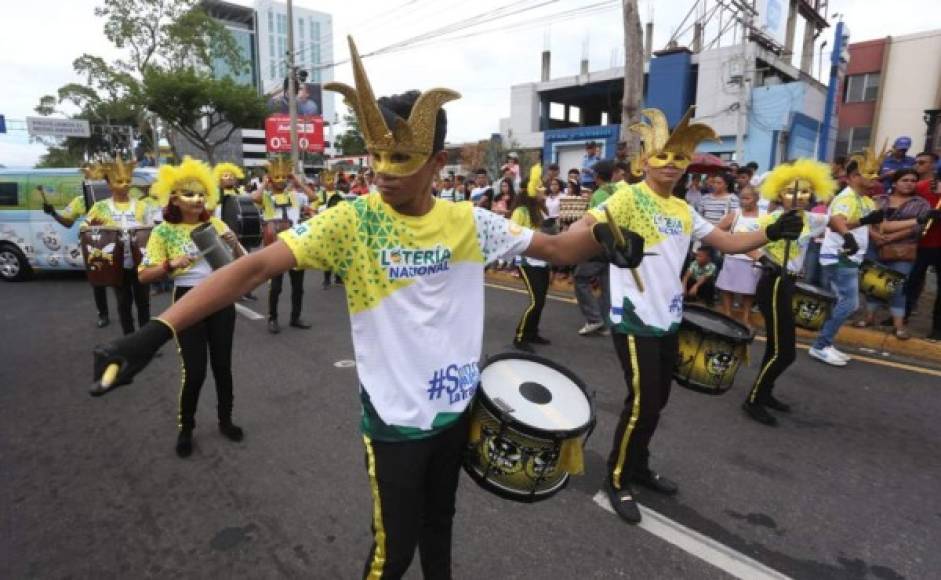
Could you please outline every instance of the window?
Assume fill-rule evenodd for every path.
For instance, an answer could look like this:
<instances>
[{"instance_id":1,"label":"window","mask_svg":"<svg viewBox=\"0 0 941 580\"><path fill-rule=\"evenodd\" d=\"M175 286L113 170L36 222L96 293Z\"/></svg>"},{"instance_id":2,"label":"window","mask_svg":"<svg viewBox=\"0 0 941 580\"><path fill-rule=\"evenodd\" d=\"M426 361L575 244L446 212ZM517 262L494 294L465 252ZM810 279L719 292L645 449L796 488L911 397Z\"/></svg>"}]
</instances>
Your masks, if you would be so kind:
<instances>
[{"instance_id":1,"label":"window","mask_svg":"<svg viewBox=\"0 0 941 580\"><path fill-rule=\"evenodd\" d=\"M314 38L319 40L320 36L320 23L315 21L313 23L312 21L312 26L311 30L314 37Z\"/></svg>"},{"instance_id":2,"label":"window","mask_svg":"<svg viewBox=\"0 0 941 580\"><path fill-rule=\"evenodd\" d=\"M550 105L550 119L556 120L565 121L565 108L563 104L551 102Z\"/></svg>"},{"instance_id":3,"label":"window","mask_svg":"<svg viewBox=\"0 0 941 580\"><path fill-rule=\"evenodd\" d=\"M274 16L273 11L269 9L267 14L268 26L268 30L269 34L274 35Z\"/></svg>"},{"instance_id":4,"label":"window","mask_svg":"<svg viewBox=\"0 0 941 580\"><path fill-rule=\"evenodd\" d=\"M18 197L18 184L15 182L0 182L0 206L16 206L19 204Z\"/></svg>"},{"instance_id":5,"label":"window","mask_svg":"<svg viewBox=\"0 0 941 580\"><path fill-rule=\"evenodd\" d=\"M853 127L844 129L839 132L834 152L834 156L848 156L863 149L865 147L869 145L871 136L871 127L866 126L862 127Z\"/></svg>"},{"instance_id":6,"label":"window","mask_svg":"<svg viewBox=\"0 0 941 580\"><path fill-rule=\"evenodd\" d=\"M868 102L875 101L878 97L880 78L880 73L865 73L867 74L853 75L846 77L846 86L844 98L844 102Z\"/></svg>"},{"instance_id":7,"label":"window","mask_svg":"<svg viewBox=\"0 0 941 580\"><path fill-rule=\"evenodd\" d=\"M298 19L298 36L303 42L303 38L305 34L305 21L302 19Z\"/></svg>"}]
</instances>

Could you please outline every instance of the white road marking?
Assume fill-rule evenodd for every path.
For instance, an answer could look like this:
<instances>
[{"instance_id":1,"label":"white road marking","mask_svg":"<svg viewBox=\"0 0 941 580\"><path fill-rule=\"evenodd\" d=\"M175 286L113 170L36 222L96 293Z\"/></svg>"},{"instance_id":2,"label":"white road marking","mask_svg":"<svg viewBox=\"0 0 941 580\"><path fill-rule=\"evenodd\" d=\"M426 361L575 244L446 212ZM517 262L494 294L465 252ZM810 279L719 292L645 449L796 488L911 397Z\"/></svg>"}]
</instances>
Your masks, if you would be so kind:
<instances>
[{"instance_id":1,"label":"white road marking","mask_svg":"<svg viewBox=\"0 0 941 580\"><path fill-rule=\"evenodd\" d=\"M355 361L348 359L343 359L335 362L334 366L338 368L350 368L355 367Z\"/></svg>"},{"instance_id":2,"label":"white road marking","mask_svg":"<svg viewBox=\"0 0 941 580\"><path fill-rule=\"evenodd\" d=\"M755 560L650 509L638 504L643 518L638 527L693 555L735 577L750 580L780 580L790 578ZM599 491L592 500L599 506L617 517L605 493Z\"/></svg>"},{"instance_id":3,"label":"white road marking","mask_svg":"<svg viewBox=\"0 0 941 580\"><path fill-rule=\"evenodd\" d=\"M258 313L244 305L239 303L235 303L235 307L237 312L242 315L251 320L264 320L266 317Z\"/></svg>"}]
</instances>

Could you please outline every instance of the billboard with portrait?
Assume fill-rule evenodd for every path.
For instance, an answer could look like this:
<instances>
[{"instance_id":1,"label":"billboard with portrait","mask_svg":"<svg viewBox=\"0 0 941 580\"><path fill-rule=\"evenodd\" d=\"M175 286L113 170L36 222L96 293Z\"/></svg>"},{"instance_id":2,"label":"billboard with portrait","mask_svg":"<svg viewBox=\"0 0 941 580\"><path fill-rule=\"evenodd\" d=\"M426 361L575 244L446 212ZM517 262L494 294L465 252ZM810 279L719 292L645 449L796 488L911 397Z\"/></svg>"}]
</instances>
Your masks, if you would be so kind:
<instances>
[{"instance_id":1,"label":"billboard with portrait","mask_svg":"<svg viewBox=\"0 0 941 580\"><path fill-rule=\"evenodd\" d=\"M322 86L318 83L301 83L299 89L297 97L297 113L301 116L323 116ZM268 100L268 104L269 112L273 114L289 114L289 103L287 94L284 90L279 90L271 95Z\"/></svg>"}]
</instances>

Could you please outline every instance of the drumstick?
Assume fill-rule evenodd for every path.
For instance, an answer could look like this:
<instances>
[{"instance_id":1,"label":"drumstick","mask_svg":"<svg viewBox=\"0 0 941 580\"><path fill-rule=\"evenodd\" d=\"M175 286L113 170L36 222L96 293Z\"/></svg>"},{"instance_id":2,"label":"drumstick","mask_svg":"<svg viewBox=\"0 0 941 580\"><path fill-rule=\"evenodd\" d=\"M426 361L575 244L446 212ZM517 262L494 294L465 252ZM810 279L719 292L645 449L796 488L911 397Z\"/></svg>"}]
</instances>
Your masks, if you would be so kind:
<instances>
[{"instance_id":1,"label":"drumstick","mask_svg":"<svg viewBox=\"0 0 941 580\"><path fill-rule=\"evenodd\" d=\"M785 244L785 248L782 267L785 275L788 273L788 269L789 257L791 245L791 240L787 239ZM792 209L797 209L797 193L798 183L796 180L793 187L792 202Z\"/></svg>"},{"instance_id":2,"label":"drumstick","mask_svg":"<svg viewBox=\"0 0 941 580\"><path fill-rule=\"evenodd\" d=\"M612 213L606 204L604 210L609 228L614 238L617 247L622 248L627 244L620 229L615 222ZM644 286L639 274L634 267L629 270L640 293L644 293Z\"/></svg>"},{"instance_id":3,"label":"drumstick","mask_svg":"<svg viewBox=\"0 0 941 580\"><path fill-rule=\"evenodd\" d=\"M120 365L117 363L111 363L106 368L99 382L90 389L90 394L94 396L99 396L103 394L112 387L115 380L120 369Z\"/></svg>"},{"instance_id":4,"label":"drumstick","mask_svg":"<svg viewBox=\"0 0 941 580\"><path fill-rule=\"evenodd\" d=\"M927 233L933 225L933 219L929 219L926 223L924 228L922 232L922 236L927 235ZM936 204L934 209L936 210L941 209L941 197Z\"/></svg>"}]
</instances>

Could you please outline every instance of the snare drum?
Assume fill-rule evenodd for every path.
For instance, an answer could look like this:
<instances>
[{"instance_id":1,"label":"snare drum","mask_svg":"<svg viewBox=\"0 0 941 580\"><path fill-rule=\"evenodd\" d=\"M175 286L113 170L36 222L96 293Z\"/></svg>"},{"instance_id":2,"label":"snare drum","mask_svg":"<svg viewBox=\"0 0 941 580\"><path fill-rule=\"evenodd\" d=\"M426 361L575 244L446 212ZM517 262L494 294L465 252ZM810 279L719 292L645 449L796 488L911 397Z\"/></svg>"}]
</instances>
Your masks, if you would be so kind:
<instances>
[{"instance_id":1,"label":"snare drum","mask_svg":"<svg viewBox=\"0 0 941 580\"><path fill-rule=\"evenodd\" d=\"M883 265L873 261L865 260L860 269L860 278L859 285L862 292L872 298L888 302L899 287L905 283L905 275L890 269Z\"/></svg>"},{"instance_id":2,"label":"snare drum","mask_svg":"<svg viewBox=\"0 0 941 580\"><path fill-rule=\"evenodd\" d=\"M747 357L747 350L754 337L750 330L740 323L724 315L698 305L687 305L685 309L678 336L679 343L677 364L673 377L680 385L699 392L715 395L723 394L732 387L736 372Z\"/></svg>"},{"instance_id":3,"label":"snare drum","mask_svg":"<svg viewBox=\"0 0 941 580\"><path fill-rule=\"evenodd\" d=\"M80 244L89 282L94 286L121 286L123 282L123 261L124 257L123 230L114 227L90 226L80 232Z\"/></svg>"},{"instance_id":4,"label":"snare drum","mask_svg":"<svg viewBox=\"0 0 941 580\"><path fill-rule=\"evenodd\" d=\"M242 245L247 248L253 248L258 246L262 239L261 217L259 211L248 195L225 195L222 202L221 213L222 219L236 235Z\"/></svg>"},{"instance_id":5,"label":"snare drum","mask_svg":"<svg viewBox=\"0 0 941 580\"><path fill-rule=\"evenodd\" d=\"M468 451L463 468L481 487L507 499L523 502L533 502L547 499L565 487L570 476L583 472L582 448L594 425L594 412L583 382L566 368L536 355L521 353L505 353L490 358L481 369L480 384L472 412Z\"/></svg>"},{"instance_id":6,"label":"snare drum","mask_svg":"<svg viewBox=\"0 0 941 580\"><path fill-rule=\"evenodd\" d=\"M834 294L822 288L803 282L795 282L792 300L792 307L795 325L808 330L820 330L825 322L829 317L836 299Z\"/></svg>"},{"instance_id":7,"label":"snare drum","mask_svg":"<svg viewBox=\"0 0 941 580\"><path fill-rule=\"evenodd\" d=\"M277 241L277 235L281 232L293 227L290 220L282 219L271 219L263 222L262 231L263 242L264 246L271 245Z\"/></svg>"},{"instance_id":8,"label":"snare drum","mask_svg":"<svg viewBox=\"0 0 941 580\"><path fill-rule=\"evenodd\" d=\"M129 234L132 256L135 268L141 264L146 254L146 249L149 238L154 226L142 226L129 229Z\"/></svg>"}]
</instances>

